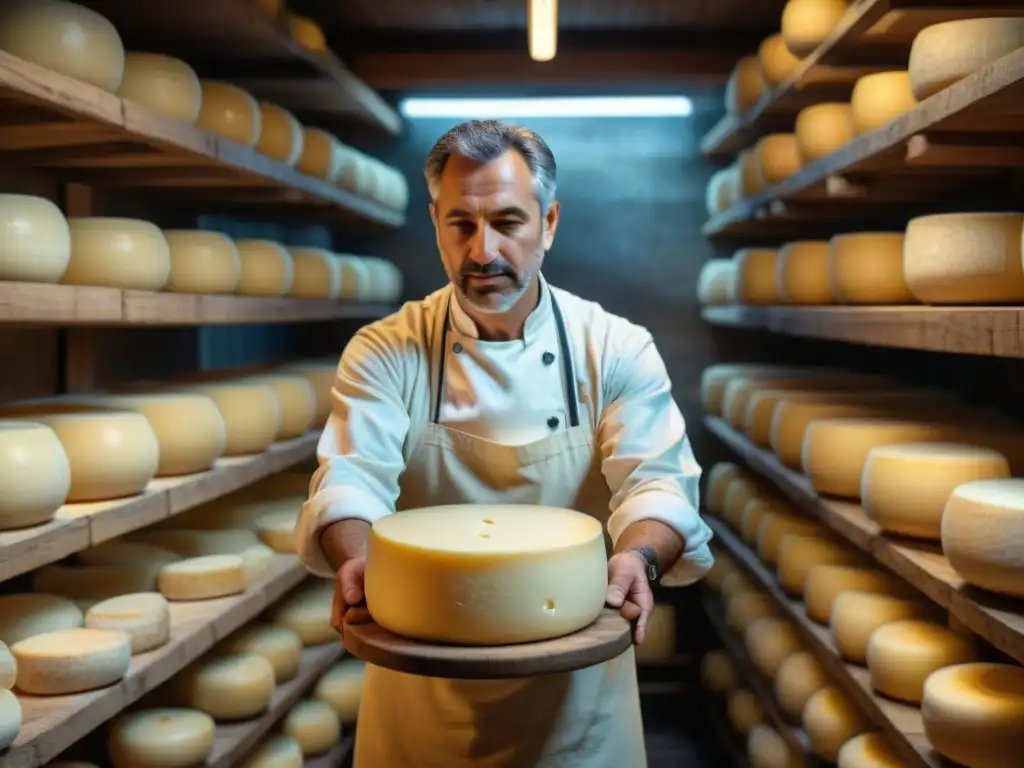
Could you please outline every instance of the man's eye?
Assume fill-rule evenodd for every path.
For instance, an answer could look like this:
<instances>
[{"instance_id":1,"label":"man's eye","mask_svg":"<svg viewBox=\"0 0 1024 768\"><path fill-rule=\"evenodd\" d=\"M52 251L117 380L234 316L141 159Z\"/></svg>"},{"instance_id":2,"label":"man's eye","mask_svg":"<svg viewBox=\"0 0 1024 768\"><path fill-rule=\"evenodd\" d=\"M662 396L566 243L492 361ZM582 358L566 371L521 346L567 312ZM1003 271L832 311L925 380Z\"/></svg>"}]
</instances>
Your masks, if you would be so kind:
<instances>
[{"instance_id":1,"label":"man's eye","mask_svg":"<svg viewBox=\"0 0 1024 768\"><path fill-rule=\"evenodd\" d=\"M517 220L501 220L494 223L494 228L504 231L512 230L520 226L520 222Z\"/></svg>"}]
</instances>

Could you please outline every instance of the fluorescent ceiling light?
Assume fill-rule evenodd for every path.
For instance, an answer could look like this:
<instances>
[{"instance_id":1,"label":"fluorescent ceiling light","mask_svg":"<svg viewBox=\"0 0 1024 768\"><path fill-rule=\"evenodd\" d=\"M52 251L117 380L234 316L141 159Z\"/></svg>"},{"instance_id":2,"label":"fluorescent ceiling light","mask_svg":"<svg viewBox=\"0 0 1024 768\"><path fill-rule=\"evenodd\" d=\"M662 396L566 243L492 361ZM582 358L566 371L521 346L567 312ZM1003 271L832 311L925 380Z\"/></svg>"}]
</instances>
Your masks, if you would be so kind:
<instances>
[{"instance_id":1,"label":"fluorescent ceiling light","mask_svg":"<svg viewBox=\"0 0 1024 768\"><path fill-rule=\"evenodd\" d=\"M555 57L557 49L558 13L558 0L528 0L528 40L529 52L532 59L539 62L550 61Z\"/></svg>"},{"instance_id":2,"label":"fluorescent ceiling light","mask_svg":"<svg viewBox=\"0 0 1024 768\"><path fill-rule=\"evenodd\" d=\"M683 117L692 115L692 103L686 96L653 96L639 97L624 96L620 97L546 97L524 98L407 98L400 103L400 111L409 118L441 118L474 119L585 117Z\"/></svg>"}]
</instances>

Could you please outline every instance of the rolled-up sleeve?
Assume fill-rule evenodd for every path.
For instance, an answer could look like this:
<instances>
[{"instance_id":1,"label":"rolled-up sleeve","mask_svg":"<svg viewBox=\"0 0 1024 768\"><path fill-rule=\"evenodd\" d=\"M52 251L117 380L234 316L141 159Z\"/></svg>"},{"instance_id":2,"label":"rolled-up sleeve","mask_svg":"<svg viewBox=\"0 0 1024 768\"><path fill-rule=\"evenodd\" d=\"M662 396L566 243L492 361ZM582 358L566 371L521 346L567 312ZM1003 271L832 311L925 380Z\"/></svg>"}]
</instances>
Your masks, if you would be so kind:
<instances>
[{"instance_id":1,"label":"rolled-up sleeve","mask_svg":"<svg viewBox=\"0 0 1024 768\"><path fill-rule=\"evenodd\" d=\"M649 333L632 325L613 345L616 351L608 362L603 386L607 404L598 427L598 439L602 456L602 472L612 493L608 531L614 543L633 522L649 519L658 520L675 530L685 542L683 555L661 578L665 586L683 586L697 581L709 571L714 561L708 544L713 534L698 514L700 467L695 458L687 435L684 418L673 398L668 373Z\"/></svg>"},{"instance_id":2,"label":"rolled-up sleeve","mask_svg":"<svg viewBox=\"0 0 1024 768\"><path fill-rule=\"evenodd\" d=\"M398 480L405 467L403 448L411 421L402 396L402 357L389 347L386 336L368 327L355 335L342 354L332 389L332 411L317 447L318 468L311 479L309 500L302 507L296 533L296 547L309 571L330 578L334 573L320 545L321 532L332 523L347 519L358 519L371 522L394 511L399 491Z\"/></svg>"}]
</instances>

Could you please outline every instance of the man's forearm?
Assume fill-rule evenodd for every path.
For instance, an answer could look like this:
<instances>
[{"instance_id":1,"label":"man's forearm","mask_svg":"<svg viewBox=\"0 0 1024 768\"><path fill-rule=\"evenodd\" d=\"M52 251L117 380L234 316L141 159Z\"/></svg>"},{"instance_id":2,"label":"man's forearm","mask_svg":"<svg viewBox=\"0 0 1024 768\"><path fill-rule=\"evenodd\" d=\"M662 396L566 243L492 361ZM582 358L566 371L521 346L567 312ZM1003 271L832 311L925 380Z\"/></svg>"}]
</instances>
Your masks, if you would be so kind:
<instances>
[{"instance_id":1,"label":"man's forearm","mask_svg":"<svg viewBox=\"0 0 1024 768\"><path fill-rule=\"evenodd\" d=\"M615 554L644 546L649 547L655 551L662 573L669 571L681 557L685 547L685 541L673 528L658 520L644 519L628 525L619 537L614 549Z\"/></svg>"},{"instance_id":2,"label":"man's forearm","mask_svg":"<svg viewBox=\"0 0 1024 768\"><path fill-rule=\"evenodd\" d=\"M347 560L365 555L370 525L365 521L357 519L345 519L332 524L323 530L320 536L320 545L329 564L334 570L338 570Z\"/></svg>"}]
</instances>

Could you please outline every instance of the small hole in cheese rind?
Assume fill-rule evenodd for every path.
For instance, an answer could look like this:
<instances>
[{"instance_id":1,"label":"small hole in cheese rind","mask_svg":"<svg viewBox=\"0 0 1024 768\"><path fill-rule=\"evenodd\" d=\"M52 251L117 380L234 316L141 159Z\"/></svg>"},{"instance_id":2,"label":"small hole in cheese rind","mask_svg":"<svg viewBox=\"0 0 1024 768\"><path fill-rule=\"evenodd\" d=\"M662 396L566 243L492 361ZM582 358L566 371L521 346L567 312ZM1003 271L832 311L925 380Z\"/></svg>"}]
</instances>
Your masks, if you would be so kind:
<instances>
[{"instance_id":1,"label":"small hole in cheese rind","mask_svg":"<svg viewBox=\"0 0 1024 768\"><path fill-rule=\"evenodd\" d=\"M552 599L548 599L544 601L544 609L546 612L553 613L555 610L555 601Z\"/></svg>"},{"instance_id":2,"label":"small hole in cheese rind","mask_svg":"<svg viewBox=\"0 0 1024 768\"><path fill-rule=\"evenodd\" d=\"M494 524L494 520L486 518L483 521L484 524Z\"/></svg>"},{"instance_id":3,"label":"small hole in cheese rind","mask_svg":"<svg viewBox=\"0 0 1024 768\"><path fill-rule=\"evenodd\" d=\"M490 538L490 534L484 533L480 533L479 535L478 533L479 538L485 539L489 539Z\"/></svg>"}]
</instances>

